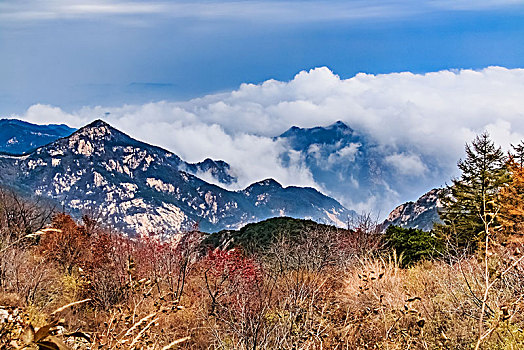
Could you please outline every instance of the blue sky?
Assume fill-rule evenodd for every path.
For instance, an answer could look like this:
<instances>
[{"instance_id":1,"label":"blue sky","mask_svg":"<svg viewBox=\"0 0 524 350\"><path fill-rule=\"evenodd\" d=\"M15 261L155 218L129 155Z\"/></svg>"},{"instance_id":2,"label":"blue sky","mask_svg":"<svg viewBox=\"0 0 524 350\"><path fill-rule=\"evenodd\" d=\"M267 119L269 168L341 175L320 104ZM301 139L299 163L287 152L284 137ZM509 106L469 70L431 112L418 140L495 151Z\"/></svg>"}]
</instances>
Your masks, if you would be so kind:
<instances>
[{"instance_id":1,"label":"blue sky","mask_svg":"<svg viewBox=\"0 0 524 350\"><path fill-rule=\"evenodd\" d=\"M56 0L42 1L32 0L10 1L0 0L0 115L22 113L30 106L37 103L49 104L70 111L86 106L136 104L162 100L176 101L234 89L244 82L259 83L268 79L291 80L299 71L325 65L342 78L349 78L359 72L380 73L407 71L419 73L458 68L480 69L492 65L514 68L524 67L524 1L508 0L438 0L280 1L136 1L96 0L74 1Z\"/></svg>"}]
</instances>

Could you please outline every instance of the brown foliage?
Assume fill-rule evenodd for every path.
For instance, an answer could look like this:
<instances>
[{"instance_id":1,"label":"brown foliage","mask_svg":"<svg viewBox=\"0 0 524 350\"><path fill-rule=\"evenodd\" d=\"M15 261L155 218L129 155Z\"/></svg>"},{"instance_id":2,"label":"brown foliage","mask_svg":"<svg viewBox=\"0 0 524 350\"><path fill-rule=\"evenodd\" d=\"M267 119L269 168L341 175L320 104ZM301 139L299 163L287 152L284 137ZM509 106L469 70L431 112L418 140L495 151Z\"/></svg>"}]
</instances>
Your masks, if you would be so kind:
<instances>
[{"instance_id":1,"label":"brown foliage","mask_svg":"<svg viewBox=\"0 0 524 350\"><path fill-rule=\"evenodd\" d=\"M511 174L511 180L507 186L501 190L500 196L502 204L501 217L501 222L504 228L504 232L515 234L524 234L524 168L522 164L510 160L508 167Z\"/></svg>"},{"instance_id":2,"label":"brown foliage","mask_svg":"<svg viewBox=\"0 0 524 350\"><path fill-rule=\"evenodd\" d=\"M53 217L51 225L55 230L47 232L42 236L40 244L41 253L47 260L55 263L62 267L66 273L71 274L74 268L80 264L86 259L89 237L86 230L83 226L79 225L68 215L63 213L59 213Z\"/></svg>"},{"instance_id":3,"label":"brown foliage","mask_svg":"<svg viewBox=\"0 0 524 350\"><path fill-rule=\"evenodd\" d=\"M9 290L15 285L19 284L21 277L18 273L21 268L16 265L23 255L25 260L29 258L24 254L24 249L31 245L35 244L35 238L34 233L43 228L48 223L54 209L41 203L39 199L31 200L5 188L0 188L0 289Z\"/></svg>"}]
</instances>

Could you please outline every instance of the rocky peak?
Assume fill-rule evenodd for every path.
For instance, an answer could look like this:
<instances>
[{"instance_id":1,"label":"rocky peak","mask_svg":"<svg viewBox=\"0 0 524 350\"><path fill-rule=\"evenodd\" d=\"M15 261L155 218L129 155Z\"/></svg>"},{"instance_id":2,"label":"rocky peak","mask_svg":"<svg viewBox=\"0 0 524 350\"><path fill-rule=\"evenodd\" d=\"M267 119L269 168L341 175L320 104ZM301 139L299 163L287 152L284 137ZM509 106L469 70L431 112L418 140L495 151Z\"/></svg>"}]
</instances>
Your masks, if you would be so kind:
<instances>
[{"instance_id":1,"label":"rocky peak","mask_svg":"<svg viewBox=\"0 0 524 350\"><path fill-rule=\"evenodd\" d=\"M346 124L342 121L339 120L333 124L327 127L327 129L335 129L342 130L350 132L353 132L353 129L351 128Z\"/></svg>"},{"instance_id":2,"label":"rocky peak","mask_svg":"<svg viewBox=\"0 0 524 350\"><path fill-rule=\"evenodd\" d=\"M258 194L271 192L277 190L283 189L282 185L275 180L271 178L269 178L254 183L249 186L242 191L242 192L248 196L253 195L258 195Z\"/></svg>"},{"instance_id":3,"label":"rocky peak","mask_svg":"<svg viewBox=\"0 0 524 350\"><path fill-rule=\"evenodd\" d=\"M47 153L51 155L62 155L71 153L86 156L86 157L94 155L111 154L111 157L123 157L130 154L136 154L140 153L142 158L150 154L156 154L162 156L170 157L175 160L179 159L168 151L136 140L124 133L113 127L105 121L98 119L81 128L68 137L56 141L38 150L39 154Z\"/></svg>"},{"instance_id":4,"label":"rocky peak","mask_svg":"<svg viewBox=\"0 0 524 350\"><path fill-rule=\"evenodd\" d=\"M287 139L293 149L297 150L302 149L312 144L333 145L340 143L346 144L344 143L354 142L358 137L354 133L353 129L352 129L342 121L338 121L328 126L324 127L302 128L293 126L278 137L282 139Z\"/></svg>"},{"instance_id":5,"label":"rocky peak","mask_svg":"<svg viewBox=\"0 0 524 350\"><path fill-rule=\"evenodd\" d=\"M80 129L70 137L78 139L81 138L87 138L91 140L104 139L109 139L113 133L123 134L104 121L99 119L98 119Z\"/></svg>"},{"instance_id":6,"label":"rocky peak","mask_svg":"<svg viewBox=\"0 0 524 350\"><path fill-rule=\"evenodd\" d=\"M438 211L441 207L440 195L444 189L432 189L423 195L414 202L407 202L396 207L388 216L384 223L384 228L390 225L394 225L409 228L416 228L428 231L432 229L434 223L440 221Z\"/></svg>"},{"instance_id":7,"label":"rocky peak","mask_svg":"<svg viewBox=\"0 0 524 350\"><path fill-rule=\"evenodd\" d=\"M255 183L248 187L260 187L264 186L269 187L273 187L282 188L282 185L275 180L271 178L270 178L259 181Z\"/></svg>"},{"instance_id":8,"label":"rocky peak","mask_svg":"<svg viewBox=\"0 0 524 350\"><path fill-rule=\"evenodd\" d=\"M198 177L206 176L210 176L216 180L221 184L225 184L228 185L236 182L237 178L231 174L230 165L224 161L220 160L213 160L207 157L204 161L197 163L181 163L180 170L188 172Z\"/></svg>"},{"instance_id":9,"label":"rocky peak","mask_svg":"<svg viewBox=\"0 0 524 350\"><path fill-rule=\"evenodd\" d=\"M203 162L202 160L202 165L209 168L210 167L219 165L222 166L229 166L227 163L221 160L214 160L210 158L206 158Z\"/></svg>"}]
</instances>

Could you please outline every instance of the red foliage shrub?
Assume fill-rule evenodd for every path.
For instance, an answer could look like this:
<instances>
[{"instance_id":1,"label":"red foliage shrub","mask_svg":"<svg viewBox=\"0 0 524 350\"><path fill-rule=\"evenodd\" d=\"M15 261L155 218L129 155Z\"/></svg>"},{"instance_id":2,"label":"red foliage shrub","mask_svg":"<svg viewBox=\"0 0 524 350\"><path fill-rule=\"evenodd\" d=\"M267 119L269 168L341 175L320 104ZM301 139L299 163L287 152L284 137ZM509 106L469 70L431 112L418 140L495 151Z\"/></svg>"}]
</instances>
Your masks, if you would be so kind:
<instances>
[{"instance_id":1,"label":"red foliage shrub","mask_svg":"<svg viewBox=\"0 0 524 350\"><path fill-rule=\"evenodd\" d=\"M232 283L239 287L249 287L258 281L261 277L261 272L260 268L253 259L245 257L240 250L236 249L228 251L218 249L210 251L205 261L208 266L208 276L220 279L227 278Z\"/></svg>"},{"instance_id":2,"label":"red foliage shrub","mask_svg":"<svg viewBox=\"0 0 524 350\"><path fill-rule=\"evenodd\" d=\"M205 268L204 276L207 290L211 299L211 308L210 313L212 314L216 311L217 307L224 306L234 310L236 308L245 310L247 306L253 307L257 301L257 297L260 292L263 281L261 268L253 259L245 257L240 250L235 249L228 251L217 249L209 252L207 257L202 261Z\"/></svg>"},{"instance_id":3,"label":"red foliage shrub","mask_svg":"<svg viewBox=\"0 0 524 350\"><path fill-rule=\"evenodd\" d=\"M198 257L201 237L201 233L195 231L191 231L172 237L161 237L152 235L140 237L136 242L135 249L135 253L137 268L137 275L141 278L145 278L154 281L167 289L172 300L180 299L183 293L187 276Z\"/></svg>"}]
</instances>

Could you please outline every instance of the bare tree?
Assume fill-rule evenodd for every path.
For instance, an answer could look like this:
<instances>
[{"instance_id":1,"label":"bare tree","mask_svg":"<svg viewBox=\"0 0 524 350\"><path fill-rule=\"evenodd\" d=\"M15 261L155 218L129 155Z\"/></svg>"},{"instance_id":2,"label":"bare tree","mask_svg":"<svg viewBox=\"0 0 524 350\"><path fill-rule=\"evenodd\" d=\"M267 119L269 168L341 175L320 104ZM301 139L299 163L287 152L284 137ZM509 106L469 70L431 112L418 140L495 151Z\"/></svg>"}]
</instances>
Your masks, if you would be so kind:
<instances>
[{"instance_id":1,"label":"bare tree","mask_svg":"<svg viewBox=\"0 0 524 350\"><path fill-rule=\"evenodd\" d=\"M0 288L4 287L6 279L6 271L9 267L10 261L9 256L11 255L10 251L15 248L22 248L34 242L34 233L45 227L45 225L49 223L55 208L45 203L39 198L25 198L14 191L4 188L0 188Z\"/></svg>"}]
</instances>

